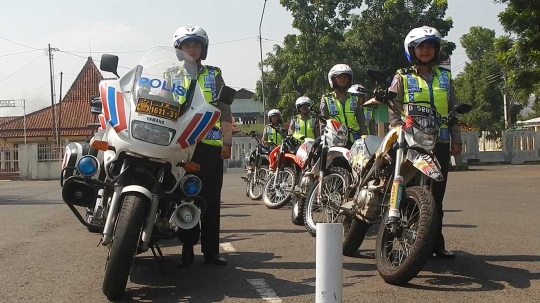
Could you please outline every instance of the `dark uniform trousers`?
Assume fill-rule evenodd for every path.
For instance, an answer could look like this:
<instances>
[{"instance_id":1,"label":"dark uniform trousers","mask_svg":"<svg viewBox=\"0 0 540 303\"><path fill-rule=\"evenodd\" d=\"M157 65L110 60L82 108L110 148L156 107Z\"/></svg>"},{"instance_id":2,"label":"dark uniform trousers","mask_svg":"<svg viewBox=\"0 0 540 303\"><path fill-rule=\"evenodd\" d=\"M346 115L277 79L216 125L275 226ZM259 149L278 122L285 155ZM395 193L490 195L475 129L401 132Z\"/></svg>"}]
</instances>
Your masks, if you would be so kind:
<instances>
[{"instance_id":1,"label":"dark uniform trousers","mask_svg":"<svg viewBox=\"0 0 540 303\"><path fill-rule=\"evenodd\" d=\"M434 246L434 250L441 249L445 249L445 243L444 238L442 232L442 224L444 213L442 204L444 197L446 189L448 174L449 170L450 154L450 143L437 143L435 148L434 153L441 167L441 172L444 178L444 180L440 182L434 181L433 184L432 193L434 197L435 202L437 206L440 220L435 226L436 238Z\"/></svg>"},{"instance_id":2,"label":"dark uniform trousers","mask_svg":"<svg viewBox=\"0 0 540 303\"><path fill-rule=\"evenodd\" d=\"M196 245L199 240L199 233L201 240L201 249L203 254L219 254L220 214L221 192L223 181L223 160L221 157L221 147L206 144L199 142L196 147L191 161L200 165L200 170L195 175L199 177L202 183L202 188L199 195L205 200L207 205L206 212L202 218L200 224L189 230L183 230L179 236L184 245Z\"/></svg>"}]
</instances>

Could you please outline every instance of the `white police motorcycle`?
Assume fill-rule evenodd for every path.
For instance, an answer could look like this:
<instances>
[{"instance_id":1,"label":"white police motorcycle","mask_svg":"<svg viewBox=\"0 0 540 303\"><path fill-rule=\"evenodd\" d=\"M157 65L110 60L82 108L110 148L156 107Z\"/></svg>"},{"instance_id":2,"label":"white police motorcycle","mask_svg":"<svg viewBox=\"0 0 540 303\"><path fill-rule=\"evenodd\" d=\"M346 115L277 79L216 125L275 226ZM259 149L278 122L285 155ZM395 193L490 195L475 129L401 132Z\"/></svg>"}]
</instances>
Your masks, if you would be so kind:
<instances>
[{"instance_id":1,"label":"white police motorcycle","mask_svg":"<svg viewBox=\"0 0 540 303\"><path fill-rule=\"evenodd\" d=\"M75 163L75 167L67 164L63 171L76 169L77 173L63 181L62 198L83 225L98 228L102 227L83 219L75 206L94 207L100 190L103 192L101 200L106 218L101 241L109 250L103 284L103 292L110 300L122 298L135 255L151 250L158 263L164 258L157 244L158 240L176 238L181 231L193 228L204 214L206 203L198 194L202 185L200 179L191 173L198 172L199 165L190 161L197 142L201 141L213 128L221 113L219 106L223 103L231 105L236 91L225 86L221 89L218 99L209 104L205 99L197 81L198 71L196 64L188 55L179 50L169 47L156 47L147 52L136 67L120 78L117 73L118 57L104 54L99 69L114 73L120 79L101 81L99 85L104 117L106 123L103 137L91 139L91 146L103 152L103 167L94 155L83 155L81 150L66 156L65 163ZM106 173L106 182L92 177L102 170Z\"/></svg>"}]
</instances>

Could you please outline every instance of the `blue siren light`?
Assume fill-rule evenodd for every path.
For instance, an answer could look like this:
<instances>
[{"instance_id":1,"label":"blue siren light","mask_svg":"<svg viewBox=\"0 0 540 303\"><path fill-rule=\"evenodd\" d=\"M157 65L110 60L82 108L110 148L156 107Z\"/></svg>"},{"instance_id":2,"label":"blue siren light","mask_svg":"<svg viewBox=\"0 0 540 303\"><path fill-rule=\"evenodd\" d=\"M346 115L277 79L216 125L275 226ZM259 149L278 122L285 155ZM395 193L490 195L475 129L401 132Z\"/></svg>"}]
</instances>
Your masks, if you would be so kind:
<instances>
[{"instance_id":1,"label":"blue siren light","mask_svg":"<svg viewBox=\"0 0 540 303\"><path fill-rule=\"evenodd\" d=\"M81 175L85 176L86 177L90 177L97 173L99 169L99 162L97 158L91 155L86 155L82 157L81 157L77 163L77 169Z\"/></svg>"},{"instance_id":2,"label":"blue siren light","mask_svg":"<svg viewBox=\"0 0 540 303\"><path fill-rule=\"evenodd\" d=\"M194 196L198 194L201 190L202 186L202 182L201 181L197 176L193 175L187 175L183 177L183 178L180 185L183 192L188 196Z\"/></svg>"}]
</instances>

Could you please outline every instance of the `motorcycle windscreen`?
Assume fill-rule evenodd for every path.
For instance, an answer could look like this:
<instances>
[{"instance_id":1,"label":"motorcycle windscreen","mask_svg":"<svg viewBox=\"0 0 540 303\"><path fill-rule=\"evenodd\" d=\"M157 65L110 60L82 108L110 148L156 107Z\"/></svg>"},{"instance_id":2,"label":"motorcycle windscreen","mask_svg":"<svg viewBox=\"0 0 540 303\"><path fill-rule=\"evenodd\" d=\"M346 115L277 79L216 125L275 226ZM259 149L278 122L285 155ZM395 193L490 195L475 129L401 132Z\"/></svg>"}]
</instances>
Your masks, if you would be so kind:
<instances>
[{"instance_id":1,"label":"motorcycle windscreen","mask_svg":"<svg viewBox=\"0 0 540 303\"><path fill-rule=\"evenodd\" d=\"M181 109L182 104L190 105L196 86L191 85L192 80L197 80L198 72L196 64L189 55L177 49L170 47L156 47L148 51L139 62L133 84L134 92L133 102L135 103L137 113L150 115L162 119L176 122L183 113Z\"/></svg>"},{"instance_id":2,"label":"motorcycle windscreen","mask_svg":"<svg viewBox=\"0 0 540 303\"><path fill-rule=\"evenodd\" d=\"M407 158L413 165L415 167L427 176L439 182L445 180L442 174L440 165L436 158L432 154L428 153L422 153L417 150L409 149L407 152Z\"/></svg>"}]
</instances>

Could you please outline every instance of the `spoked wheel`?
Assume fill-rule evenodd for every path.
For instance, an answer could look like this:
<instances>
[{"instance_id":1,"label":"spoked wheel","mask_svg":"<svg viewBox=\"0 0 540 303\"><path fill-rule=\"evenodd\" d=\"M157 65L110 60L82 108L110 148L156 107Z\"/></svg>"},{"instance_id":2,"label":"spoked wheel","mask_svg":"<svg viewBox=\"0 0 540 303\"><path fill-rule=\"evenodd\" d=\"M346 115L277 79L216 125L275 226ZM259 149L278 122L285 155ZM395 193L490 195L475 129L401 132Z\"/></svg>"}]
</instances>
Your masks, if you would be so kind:
<instances>
[{"instance_id":1,"label":"spoked wheel","mask_svg":"<svg viewBox=\"0 0 540 303\"><path fill-rule=\"evenodd\" d=\"M251 200L260 200L262 197L267 179L268 179L269 171L267 166L262 166L257 169L256 175L253 175L248 184L248 194Z\"/></svg>"},{"instance_id":2,"label":"spoked wheel","mask_svg":"<svg viewBox=\"0 0 540 303\"><path fill-rule=\"evenodd\" d=\"M377 237L377 242L375 250L377 262L377 267L380 275L387 283L395 285L402 285L407 283L416 276L421 271L431 254L435 238L434 225L438 218L435 203L432 194L428 190L418 186L406 188L405 194L400 203L400 212L401 220L398 226L398 231L393 235L388 226L384 223L389 214L387 210L380 225Z\"/></svg>"},{"instance_id":3,"label":"spoked wheel","mask_svg":"<svg viewBox=\"0 0 540 303\"><path fill-rule=\"evenodd\" d=\"M292 195L292 191L296 183L296 179L295 174L291 168L285 167L279 173L278 179L275 188L274 185L274 179L276 178L276 174L272 174L268 179L265 186L263 193L263 201L266 207L270 209L277 209L282 207L288 204L290 200Z\"/></svg>"},{"instance_id":4,"label":"spoked wheel","mask_svg":"<svg viewBox=\"0 0 540 303\"><path fill-rule=\"evenodd\" d=\"M323 179L322 182L316 181L315 182L308 196L304 211L304 226L312 236L316 236L316 223L331 223L336 222L340 211L340 207L342 204L345 191L350 181L350 173L344 169L332 168ZM319 186L320 188L320 198L318 198Z\"/></svg>"}]
</instances>

